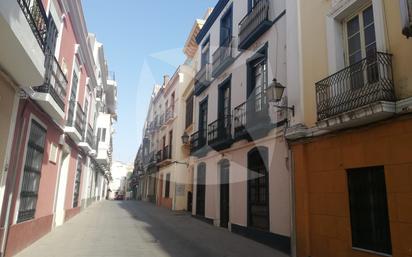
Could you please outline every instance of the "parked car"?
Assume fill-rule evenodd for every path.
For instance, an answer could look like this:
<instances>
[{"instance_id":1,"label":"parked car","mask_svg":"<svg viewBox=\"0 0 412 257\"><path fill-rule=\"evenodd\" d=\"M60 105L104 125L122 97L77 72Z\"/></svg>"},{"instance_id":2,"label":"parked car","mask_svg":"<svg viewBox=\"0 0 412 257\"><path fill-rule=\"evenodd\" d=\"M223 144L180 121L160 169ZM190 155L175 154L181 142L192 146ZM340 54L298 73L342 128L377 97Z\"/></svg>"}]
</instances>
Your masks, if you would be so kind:
<instances>
[{"instance_id":1,"label":"parked car","mask_svg":"<svg viewBox=\"0 0 412 257\"><path fill-rule=\"evenodd\" d=\"M114 197L116 198L113 200L124 200L124 195L120 195L120 194Z\"/></svg>"}]
</instances>

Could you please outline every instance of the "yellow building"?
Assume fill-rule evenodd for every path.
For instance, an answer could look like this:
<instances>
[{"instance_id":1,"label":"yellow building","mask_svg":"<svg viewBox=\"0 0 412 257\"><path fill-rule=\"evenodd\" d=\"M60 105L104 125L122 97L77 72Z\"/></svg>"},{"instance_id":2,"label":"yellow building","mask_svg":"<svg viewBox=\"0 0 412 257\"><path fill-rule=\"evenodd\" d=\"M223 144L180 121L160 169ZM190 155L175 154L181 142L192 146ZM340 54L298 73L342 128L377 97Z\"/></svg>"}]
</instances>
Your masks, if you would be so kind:
<instances>
[{"instance_id":1,"label":"yellow building","mask_svg":"<svg viewBox=\"0 0 412 257\"><path fill-rule=\"evenodd\" d=\"M294 76L288 80L287 89L290 103L295 105L296 113L286 134L290 142L294 163L296 255L300 257L345 256L412 256L412 155L410 151L412 143L412 40L408 39L411 29L412 0L296 0L289 3L288 74Z\"/></svg>"}]
</instances>

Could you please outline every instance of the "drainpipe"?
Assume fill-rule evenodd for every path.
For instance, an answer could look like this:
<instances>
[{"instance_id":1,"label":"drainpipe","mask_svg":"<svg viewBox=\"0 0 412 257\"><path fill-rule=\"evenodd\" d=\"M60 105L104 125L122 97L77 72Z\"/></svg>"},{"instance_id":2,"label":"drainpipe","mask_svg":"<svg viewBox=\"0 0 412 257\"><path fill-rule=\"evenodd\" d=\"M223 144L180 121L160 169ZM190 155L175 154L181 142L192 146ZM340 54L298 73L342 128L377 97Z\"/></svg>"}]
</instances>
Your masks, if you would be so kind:
<instances>
[{"instance_id":1,"label":"drainpipe","mask_svg":"<svg viewBox=\"0 0 412 257\"><path fill-rule=\"evenodd\" d=\"M288 151L288 155L291 179L290 180L290 186L291 216L291 255L292 257L296 257L296 226L295 222L296 218L295 201L295 169L294 165L293 156L289 143L287 141Z\"/></svg>"},{"instance_id":2,"label":"drainpipe","mask_svg":"<svg viewBox=\"0 0 412 257\"><path fill-rule=\"evenodd\" d=\"M17 170L19 157L18 153L20 153L22 149L22 144L21 142L23 135L24 130L23 129L26 123L23 116L27 106L28 100L26 100L22 109L17 117L21 117L18 120L20 121L19 125L15 127L19 131L16 133L18 137L16 142L18 146L16 157L15 161L10 164L14 166L13 169L13 176L11 182L11 188L8 193L7 204L5 215L4 228L3 232L2 239L0 254L1 257L4 257L9 234L9 223L10 219L12 202L14 196L15 184L16 186ZM20 99L27 99L27 96L21 96ZM6 186L7 188L7 181Z\"/></svg>"}]
</instances>

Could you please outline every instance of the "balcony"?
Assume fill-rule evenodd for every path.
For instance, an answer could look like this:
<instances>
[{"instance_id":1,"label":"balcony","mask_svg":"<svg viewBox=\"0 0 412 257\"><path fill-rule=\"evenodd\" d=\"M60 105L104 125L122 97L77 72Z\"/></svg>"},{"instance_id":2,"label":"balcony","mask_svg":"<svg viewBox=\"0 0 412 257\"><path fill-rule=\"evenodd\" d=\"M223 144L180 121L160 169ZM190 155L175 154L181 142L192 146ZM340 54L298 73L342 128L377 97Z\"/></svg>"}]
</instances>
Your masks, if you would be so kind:
<instances>
[{"instance_id":1,"label":"balcony","mask_svg":"<svg viewBox=\"0 0 412 257\"><path fill-rule=\"evenodd\" d=\"M162 150L158 151L156 155L157 164L158 166L162 166L169 165L172 161L171 150L170 146L165 146Z\"/></svg>"},{"instance_id":2,"label":"balcony","mask_svg":"<svg viewBox=\"0 0 412 257\"><path fill-rule=\"evenodd\" d=\"M211 84L212 80L212 69L211 64L208 63L204 65L195 76L195 82L196 80L194 92L197 96L199 95Z\"/></svg>"},{"instance_id":3,"label":"balcony","mask_svg":"<svg viewBox=\"0 0 412 257\"><path fill-rule=\"evenodd\" d=\"M251 141L261 138L267 135L268 133L274 126L270 121L268 105L266 101L266 95L262 92L259 94L255 94L254 96L250 96L248 100L235 108L233 113L234 117L234 140L236 141L244 139Z\"/></svg>"},{"instance_id":4,"label":"balcony","mask_svg":"<svg viewBox=\"0 0 412 257\"><path fill-rule=\"evenodd\" d=\"M384 119L394 114L396 97L394 91L394 86L392 70L392 55L385 53L377 52L350 66L316 83L317 116L318 122L318 127L326 129L342 128L360 125Z\"/></svg>"},{"instance_id":5,"label":"balcony","mask_svg":"<svg viewBox=\"0 0 412 257\"><path fill-rule=\"evenodd\" d=\"M217 151L225 149L231 146L233 142L231 129L232 127L232 116L226 116L215 121L208 125L208 144L209 146Z\"/></svg>"},{"instance_id":6,"label":"balcony","mask_svg":"<svg viewBox=\"0 0 412 257\"><path fill-rule=\"evenodd\" d=\"M269 18L270 0L259 0L250 12L243 18L239 24L239 42L238 49L244 50L248 48L261 36L273 25Z\"/></svg>"},{"instance_id":7,"label":"balcony","mask_svg":"<svg viewBox=\"0 0 412 257\"><path fill-rule=\"evenodd\" d=\"M46 40L48 20L43 6L41 0L2 0L0 3L0 26L1 30L0 43L0 65L20 86L25 87L38 86L44 84L44 79L45 69L44 65L45 57L44 53Z\"/></svg>"},{"instance_id":8,"label":"balcony","mask_svg":"<svg viewBox=\"0 0 412 257\"><path fill-rule=\"evenodd\" d=\"M65 103L64 103L66 96L66 90L68 82L57 60L54 56L50 55L49 58L51 58L50 63L50 67L46 67L46 77L45 82L42 86L34 87L33 88L37 93L33 95L33 99L54 119L59 121L64 118Z\"/></svg>"},{"instance_id":9,"label":"balcony","mask_svg":"<svg viewBox=\"0 0 412 257\"><path fill-rule=\"evenodd\" d=\"M224 42L213 54L212 75L215 78L219 76L226 68L232 64L234 60L233 53L235 39L233 38L228 38L227 42Z\"/></svg>"},{"instance_id":10,"label":"balcony","mask_svg":"<svg viewBox=\"0 0 412 257\"><path fill-rule=\"evenodd\" d=\"M92 155L95 155L96 153L96 138L94 135L94 131L90 124L88 124L87 131L84 137L83 138L82 142L79 143L79 147L80 147L86 152Z\"/></svg>"},{"instance_id":11,"label":"balcony","mask_svg":"<svg viewBox=\"0 0 412 257\"><path fill-rule=\"evenodd\" d=\"M75 143L79 144L83 138L84 130L85 116L83 111L79 103L78 102L76 107L76 101L70 101L69 104L68 118L66 124L66 126L64 130Z\"/></svg>"},{"instance_id":12,"label":"balcony","mask_svg":"<svg viewBox=\"0 0 412 257\"><path fill-rule=\"evenodd\" d=\"M174 109L175 111L174 105L170 105L172 106L167 107L165 115L165 123L167 124L175 118L175 114Z\"/></svg>"},{"instance_id":13,"label":"balcony","mask_svg":"<svg viewBox=\"0 0 412 257\"><path fill-rule=\"evenodd\" d=\"M207 146L207 132L205 129L194 133L195 134L192 134L190 141L190 149L191 155L196 156L202 156L206 154L208 149L207 150L206 144Z\"/></svg>"}]
</instances>

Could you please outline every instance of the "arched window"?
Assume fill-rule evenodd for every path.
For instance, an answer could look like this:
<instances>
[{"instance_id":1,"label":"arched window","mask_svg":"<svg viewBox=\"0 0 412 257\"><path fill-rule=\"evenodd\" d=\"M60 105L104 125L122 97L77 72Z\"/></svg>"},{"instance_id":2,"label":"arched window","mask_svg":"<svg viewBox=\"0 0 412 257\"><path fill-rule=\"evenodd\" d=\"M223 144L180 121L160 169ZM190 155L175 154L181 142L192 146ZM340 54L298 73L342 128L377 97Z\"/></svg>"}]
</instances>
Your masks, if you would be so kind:
<instances>
[{"instance_id":1,"label":"arched window","mask_svg":"<svg viewBox=\"0 0 412 257\"><path fill-rule=\"evenodd\" d=\"M197 167L197 172L196 193L196 215L200 216L204 216L205 214L205 207L206 183L206 164L202 162Z\"/></svg>"},{"instance_id":2,"label":"arched window","mask_svg":"<svg viewBox=\"0 0 412 257\"><path fill-rule=\"evenodd\" d=\"M265 147L257 147L248 152L248 226L263 230L269 230L269 191L268 164L268 149Z\"/></svg>"}]
</instances>

